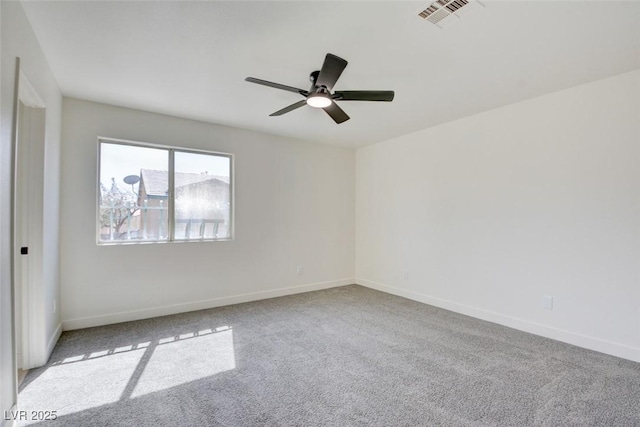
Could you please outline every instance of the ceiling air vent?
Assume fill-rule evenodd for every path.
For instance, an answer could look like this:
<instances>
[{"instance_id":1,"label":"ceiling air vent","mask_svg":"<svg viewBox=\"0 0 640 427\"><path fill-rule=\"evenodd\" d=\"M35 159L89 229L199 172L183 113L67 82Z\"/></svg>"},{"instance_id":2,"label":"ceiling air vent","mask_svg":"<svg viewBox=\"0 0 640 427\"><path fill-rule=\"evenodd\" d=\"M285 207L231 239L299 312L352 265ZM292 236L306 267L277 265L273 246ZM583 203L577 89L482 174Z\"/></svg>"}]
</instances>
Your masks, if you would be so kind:
<instances>
[{"instance_id":1,"label":"ceiling air vent","mask_svg":"<svg viewBox=\"0 0 640 427\"><path fill-rule=\"evenodd\" d=\"M428 7L418 13L419 16L441 28L443 23L452 16L459 18L462 11L464 14L468 9L472 9L476 6L482 4L475 0L437 0L429 5Z\"/></svg>"}]
</instances>

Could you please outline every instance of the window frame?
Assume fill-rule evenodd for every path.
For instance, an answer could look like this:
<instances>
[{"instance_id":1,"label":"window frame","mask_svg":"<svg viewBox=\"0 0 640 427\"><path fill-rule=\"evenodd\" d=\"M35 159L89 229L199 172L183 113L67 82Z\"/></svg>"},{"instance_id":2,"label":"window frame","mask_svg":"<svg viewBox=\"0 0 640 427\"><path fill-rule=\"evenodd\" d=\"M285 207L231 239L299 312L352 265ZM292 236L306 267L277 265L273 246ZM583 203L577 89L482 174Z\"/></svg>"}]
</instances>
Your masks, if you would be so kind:
<instances>
[{"instance_id":1,"label":"window frame","mask_svg":"<svg viewBox=\"0 0 640 427\"><path fill-rule=\"evenodd\" d=\"M150 244L185 243L221 242L235 240L235 157L233 153L229 153L144 142L107 137L97 136L97 160L95 193L96 201L95 232L97 246L131 245ZM112 144L136 147L166 150L168 155L168 167L167 228L167 238L163 240L128 240L104 241L100 239L100 200L101 146L102 142ZM175 152L185 153L211 155L219 157L225 157L229 159L229 236L222 238L176 239L175 234Z\"/></svg>"}]
</instances>

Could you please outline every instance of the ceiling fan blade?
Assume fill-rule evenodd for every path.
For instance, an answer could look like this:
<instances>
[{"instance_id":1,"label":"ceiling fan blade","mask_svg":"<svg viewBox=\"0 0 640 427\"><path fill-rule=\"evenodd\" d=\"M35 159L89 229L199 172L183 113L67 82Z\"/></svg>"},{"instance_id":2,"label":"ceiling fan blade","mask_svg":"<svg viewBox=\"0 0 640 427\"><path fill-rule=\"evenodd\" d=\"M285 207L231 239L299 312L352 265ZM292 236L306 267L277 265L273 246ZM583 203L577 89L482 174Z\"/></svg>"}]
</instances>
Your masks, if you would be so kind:
<instances>
[{"instance_id":1,"label":"ceiling fan blade","mask_svg":"<svg viewBox=\"0 0 640 427\"><path fill-rule=\"evenodd\" d=\"M262 85L291 92L298 93L304 96L308 96L309 92L305 90L293 87L272 82L251 77L246 77L245 81Z\"/></svg>"},{"instance_id":2,"label":"ceiling fan blade","mask_svg":"<svg viewBox=\"0 0 640 427\"><path fill-rule=\"evenodd\" d=\"M328 107L323 108L326 113L338 124L343 123L351 118L333 101Z\"/></svg>"},{"instance_id":3,"label":"ceiling fan blade","mask_svg":"<svg viewBox=\"0 0 640 427\"><path fill-rule=\"evenodd\" d=\"M282 109L271 114L269 115L272 116L279 116L294 110L303 106L306 105L306 99L301 101L300 101L290 105Z\"/></svg>"},{"instance_id":4,"label":"ceiling fan blade","mask_svg":"<svg viewBox=\"0 0 640 427\"><path fill-rule=\"evenodd\" d=\"M333 98L342 101L382 101L389 102L394 99L394 91L335 91Z\"/></svg>"},{"instance_id":5,"label":"ceiling fan blade","mask_svg":"<svg viewBox=\"0 0 640 427\"><path fill-rule=\"evenodd\" d=\"M326 56L321 70L316 81L316 86L325 86L330 91L331 91L336 82L346 67L348 63L347 61L332 54L328 53Z\"/></svg>"}]
</instances>

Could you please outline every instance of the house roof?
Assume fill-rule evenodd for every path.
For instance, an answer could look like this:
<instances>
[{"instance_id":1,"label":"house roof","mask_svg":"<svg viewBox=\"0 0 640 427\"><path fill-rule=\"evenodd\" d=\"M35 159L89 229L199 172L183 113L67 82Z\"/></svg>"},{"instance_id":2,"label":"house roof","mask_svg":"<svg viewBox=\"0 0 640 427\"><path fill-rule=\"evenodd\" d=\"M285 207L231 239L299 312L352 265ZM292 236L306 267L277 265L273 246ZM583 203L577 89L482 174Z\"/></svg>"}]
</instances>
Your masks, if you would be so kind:
<instances>
[{"instance_id":1,"label":"house roof","mask_svg":"<svg viewBox=\"0 0 640 427\"><path fill-rule=\"evenodd\" d=\"M147 196L166 196L168 189L168 171L146 169L140 169L141 182L141 186L144 186ZM191 173L175 172L175 187L178 188L208 181L216 181L229 184L229 176L212 175L201 173Z\"/></svg>"}]
</instances>

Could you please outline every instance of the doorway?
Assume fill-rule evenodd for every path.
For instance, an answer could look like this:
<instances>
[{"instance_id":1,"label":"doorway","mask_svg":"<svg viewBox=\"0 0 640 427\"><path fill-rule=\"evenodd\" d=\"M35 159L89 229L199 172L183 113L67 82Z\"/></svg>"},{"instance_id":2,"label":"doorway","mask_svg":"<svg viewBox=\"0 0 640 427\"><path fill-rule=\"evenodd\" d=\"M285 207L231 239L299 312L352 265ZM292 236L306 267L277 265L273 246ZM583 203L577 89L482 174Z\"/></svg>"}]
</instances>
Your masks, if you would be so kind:
<instances>
[{"instance_id":1,"label":"doorway","mask_svg":"<svg viewBox=\"0 0 640 427\"><path fill-rule=\"evenodd\" d=\"M40 311L36 302L40 295L39 288L42 259L42 202L45 132L45 105L25 75L19 72L18 95L16 108L14 165L13 202L13 233L14 255L13 259L14 307L14 324L17 378L19 382L28 369L36 366L39 356L43 332Z\"/></svg>"}]
</instances>

